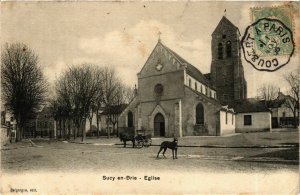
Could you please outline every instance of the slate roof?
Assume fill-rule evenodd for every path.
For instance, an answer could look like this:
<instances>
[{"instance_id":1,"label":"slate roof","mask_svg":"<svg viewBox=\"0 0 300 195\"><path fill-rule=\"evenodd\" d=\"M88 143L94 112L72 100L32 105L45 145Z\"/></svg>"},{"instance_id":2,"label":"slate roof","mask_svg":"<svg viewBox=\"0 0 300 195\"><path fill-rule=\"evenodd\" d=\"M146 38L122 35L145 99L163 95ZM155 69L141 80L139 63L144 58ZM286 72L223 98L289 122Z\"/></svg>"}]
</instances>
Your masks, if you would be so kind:
<instances>
[{"instance_id":1,"label":"slate roof","mask_svg":"<svg viewBox=\"0 0 300 195\"><path fill-rule=\"evenodd\" d=\"M213 98L207 96L199 92L194 90L190 87L188 86L184 86L192 92L200 96L204 99L212 103L221 107L222 106L219 101Z\"/></svg>"},{"instance_id":2,"label":"slate roof","mask_svg":"<svg viewBox=\"0 0 300 195\"><path fill-rule=\"evenodd\" d=\"M212 34L214 34L217 30L219 27L221 23L225 23L231 26L239 31L238 27L236 26L229 20L224 16L222 18L216 27Z\"/></svg>"},{"instance_id":3,"label":"slate roof","mask_svg":"<svg viewBox=\"0 0 300 195\"><path fill-rule=\"evenodd\" d=\"M282 106L282 103L283 105L286 101L286 99L274 99L276 100L271 100L266 102L266 103L269 107L270 108L278 108Z\"/></svg>"},{"instance_id":4,"label":"slate roof","mask_svg":"<svg viewBox=\"0 0 300 195\"><path fill-rule=\"evenodd\" d=\"M270 112L270 111L267 107L264 101L258 100L253 98L249 98L247 99L239 100L235 100L228 103L228 105L231 109L232 107L236 113L245 113L262 112Z\"/></svg>"},{"instance_id":5,"label":"slate roof","mask_svg":"<svg viewBox=\"0 0 300 195\"><path fill-rule=\"evenodd\" d=\"M275 100L270 100L266 102L270 109L271 108L278 108L282 106L284 104L290 101L292 102L297 101L294 98L289 95L286 95L281 92L280 93L279 91L278 96Z\"/></svg>"},{"instance_id":6,"label":"slate roof","mask_svg":"<svg viewBox=\"0 0 300 195\"><path fill-rule=\"evenodd\" d=\"M188 74L200 82L212 88L211 84L210 83L204 75L195 67L180 56L175 52L166 46L161 43L162 46L169 52L182 64L187 66L187 70L186 68L187 74Z\"/></svg>"},{"instance_id":7,"label":"slate roof","mask_svg":"<svg viewBox=\"0 0 300 195\"><path fill-rule=\"evenodd\" d=\"M204 74L205 78L210 81L211 79L211 73L206 73L208 74Z\"/></svg>"}]
</instances>

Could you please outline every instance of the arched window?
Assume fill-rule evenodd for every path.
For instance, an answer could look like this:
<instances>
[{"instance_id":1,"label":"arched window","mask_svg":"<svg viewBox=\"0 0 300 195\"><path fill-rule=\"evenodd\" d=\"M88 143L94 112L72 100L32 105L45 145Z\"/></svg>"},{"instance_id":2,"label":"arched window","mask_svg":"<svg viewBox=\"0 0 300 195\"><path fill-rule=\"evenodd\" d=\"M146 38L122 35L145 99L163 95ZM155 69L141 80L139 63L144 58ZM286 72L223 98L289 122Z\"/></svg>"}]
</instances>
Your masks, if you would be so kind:
<instances>
[{"instance_id":1,"label":"arched window","mask_svg":"<svg viewBox=\"0 0 300 195\"><path fill-rule=\"evenodd\" d=\"M231 46L231 42L229 41L227 41L226 46L226 52L227 58L230 58L232 55Z\"/></svg>"},{"instance_id":2,"label":"arched window","mask_svg":"<svg viewBox=\"0 0 300 195\"><path fill-rule=\"evenodd\" d=\"M130 110L128 113L128 119L127 117L128 123L128 127L133 127L133 114Z\"/></svg>"},{"instance_id":3,"label":"arched window","mask_svg":"<svg viewBox=\"0 0 300 195\"><path fill-rule=\"evenodd\" d=\"M218 59L223 59L223 47L222 43L219 43L218 46Z\"/></svg>"},{"instance_id":4,"label":"arched window","mask_svg":"<svg viewBox=\"0 0 300 195\"><path fill-rule=\"evenodd\" d=\"M200 102L196 107L196 124L204 124L204 109L202 104Z\"/></svg>"},{"instance_id":5,"label":"arched window","mask_svg":"<svg viewBox=\"0 0 300 195\"><path fill-rule=\"evenodd\" d=\"M189 79L189 87L191 87L191 79Z\"/></svg>"}]
</instances>

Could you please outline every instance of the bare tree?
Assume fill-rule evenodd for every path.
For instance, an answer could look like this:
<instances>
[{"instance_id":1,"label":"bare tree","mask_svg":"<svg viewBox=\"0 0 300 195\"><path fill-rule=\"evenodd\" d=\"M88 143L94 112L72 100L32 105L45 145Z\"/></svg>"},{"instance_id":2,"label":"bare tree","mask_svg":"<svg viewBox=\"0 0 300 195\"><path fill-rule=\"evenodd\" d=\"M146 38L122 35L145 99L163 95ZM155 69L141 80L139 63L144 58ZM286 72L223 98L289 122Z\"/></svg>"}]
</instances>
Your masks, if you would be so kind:
<instances>
[{"instance_id":1,"label":"bare tree","mask_svg":"<svg viewBox=\"0 0 300 195\"><path fill-rule=\"evenodd\" d=\"M270 101L276 99L278 95L279 88L277 86L270 84L265 84L261 86L258 90L258 97L259 97L265 101L266 106L269 106Z\"/></svg>"},{"instance_id":2,"label":"bare tree","mask_svg":"<svg viewBox=\"0 0 300 195\"><path fill-rule=\"evenodd\" d=\"M100 126L101 114L103 110L104 100L104 89L103 91L104 83L104 69L98 67L96 71L97 71L97 74L101 77L99 81L99 84L97 94L95 96L93 103L93 108L95 112L96 117L97 135L98 139L100 136Z\"/></svg>"},{"instance_id":3,"label":"bare tree","mask_svg":"<svg viewBox=\"0 0 300 195\"><path fill-rule=\"evenodd\" d=\"M37 112L41 105L44 101L46 92L46 82L40 67L38 65L38 56L28 47L24 44L20 43L13 44L6 44L3 49L1 57L1 77L2 93L3 99L7 108L13 115L16 120L17 126L16 134L17 132L16 141L22 140L24 124L32 117L35 112Z\"/></svg>"},{"instance_id":4,"label":"bare tree","mask_svg":"<svg viewBox=\"0 0 300 195\"><path fill-rule=\"evenodd\" d=\"M94 104L94 107L96 114L95 113L96 117L97 132L97 136L99 139L100 133L100 127L99 122L100 124L102 110L103 100L103 93L102 86L98 86L102 88L98 91L98 95L97 93Z\"/></svg>"},{"instance_id":5,"label":"bare tree","mask_svg":"<svg viewBox=\"0 0 300 195\"><path fill-rule=\"evenodd\" d=\"M96 107L93 101L90 108L90 111L88 117L90 129L90 136L93 136L92 127L92 123L94 115L95 109L96 111Z\"/></svg>"},{"instance_id":6,"label":"bare tree","mask_svg":"<svg viewBox=\"0 0 300 195\"><path fill-rule=\"evenodd\" d=\"M296 126L298 125L299 117L299 93L300 75L300 70L298 67L297 71L291 72L288 73L284 75L284 79L286 80L289 85L290 89L289 90L289 97L287 103L286 101L286 106L293 112L294 120L294 125Z\"/></svg>"},{"instance_id":7,"label":"bare tree","mask_svg":"<svg viewBox=\"0 0 300 195\"><path fill-rule=\"evenodd\" d=\"M98 71L96 67L88 64L83 64L79 66L73 66L68 69L63 76L59 79L58 84L57 93L62 97L66 98L69 103L69 108L71 111L71 116L76 127L74 130L74 140L76 137L77 132L82 131L82 141L84 141L86 137L85 127L86 123L86 119L88 118L90 110L94 101L96 96L99 92L102 79L100 72Z\"/></svg>"},{"instance_id":8,"label":"bare tree","mask_svg":"<svg viewBox=\"0 0 300 195\"><path fill-rule=\"evenodd\" d=\"M136 89L131 87L125 86L121 87L123 88L122 97L123 95L123 103L128 104L132 101L135 96L135 94L134 94Z\"/></svg>"},{"instance_id":9,"label":"bare tree","mask_svg":"<svg viewBox=\"0 0 300 195\"><path fill-rule=\"evenodd\" d=\"M119 81L117 82L116 83L116 87L117 86L113 96L112 103L112 105L108 108L108 115L109 119L113 126L113 131L116 132L117 136L119 134L118 129L118 122L119 114L122 112L126 105L130 103L134 96L134 89L131 88L123 84Z\"/></svg>"},{"instance_id":10,"label":"bare tree","mask_svg":"<svg viewBox=\"0 0 300 195\"><path fill-rule=\"evenodd\" d=\"M114 106L114 101L116 94L117 89L118 87L118 83L117 78L115 74L115 70L111 68L107 67L105 67L102 72L103 78L102 88L103 92L103 99L102 97L104 107L107 108L110 108L113 104ZM107 126L108 138L110 138L110 130L108 126L111 121L110 115L111 116L110 112L113 110L109 109L108 109L107 122Z\"/></svg>"}]
</instances>

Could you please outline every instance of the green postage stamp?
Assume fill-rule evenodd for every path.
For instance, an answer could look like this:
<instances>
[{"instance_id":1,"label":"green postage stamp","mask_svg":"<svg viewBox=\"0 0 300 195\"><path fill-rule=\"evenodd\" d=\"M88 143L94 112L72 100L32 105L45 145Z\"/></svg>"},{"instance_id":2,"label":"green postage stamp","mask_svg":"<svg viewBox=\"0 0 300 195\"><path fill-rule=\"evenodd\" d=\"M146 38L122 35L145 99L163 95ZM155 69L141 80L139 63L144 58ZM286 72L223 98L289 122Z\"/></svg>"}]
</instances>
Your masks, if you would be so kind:
<instances>
[{"instance_id":1,"label":"green postage stamp","mask_svg":"<svg viewBox=\"0 0 300 195\"><path fill-rule=\"evenodd\" d=\"M242 44L245 60L249 63L256 69L262 71L273 71L277 70L285 65L289 62L292 55L293 55L295 46L293 36L293 21L289 5L279 7L251 8L251 18L253 23L249 26L248 26L242 39Z\"/></svg>"}]
</instances>

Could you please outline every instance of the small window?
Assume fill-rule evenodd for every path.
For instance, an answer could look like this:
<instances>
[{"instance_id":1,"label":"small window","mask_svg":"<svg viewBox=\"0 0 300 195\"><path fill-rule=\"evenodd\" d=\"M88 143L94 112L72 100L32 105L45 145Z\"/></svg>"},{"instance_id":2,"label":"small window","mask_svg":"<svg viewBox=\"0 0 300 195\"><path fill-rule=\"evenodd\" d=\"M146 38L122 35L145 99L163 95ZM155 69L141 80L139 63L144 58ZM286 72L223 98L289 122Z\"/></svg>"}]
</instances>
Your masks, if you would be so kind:
<instances>
[{"instance_id":1,"label":"small window","mask_svg":"<svg viewBox=\"0 0 300 195\"><path fill-rule=\"evenodd\" d=\"M209 93L209 97L212 97L212 94L210 90Z\"/></svg>"},{"instance_id":2,"label":"small window","mask_svg":"<svg viewBox=\"0 0 300 195\"><path fill-rule=\"evenodd\" d=\"M244 125L251 126L252 124L252 115L244 115Z\"/></svg>"},{"instance_id":3,"label":"small window","mask_svg":"<svg viewBox=\"0 0 300 195\"><path fill-rule=\"evenodd\" d=\"M197 92L197 82L195 82L195 89Z\"/></svg>"},{"instance_id":4,"label":"small window","mask_svg":"<svg viewBox=\"0 0 300 195\"><path fill-rule=\"evenodd\" d=\"M231 42L229 41L227 41L226 46L226 52L227 58L230 58L232 53L231 48Z\"/></svg>"},{"instance_id":5,"label":"small window","mask_svg":"<svg viewBox=\"0 0 300 195\"><path fill-rule=\"evenodd\" d=\"M202 86L201 84L200 89L201 93L203 93Z\"/></svg>"},{"instance_id":6,"label":"small window","mask_svg":"<svg viewBox=\"0 0 300 195\"><path fill-rule=\"evenodd\" d=\"M189 87L191 87L191 79L189 79Z\"/></svg>"},{"instance_id":7,"label":"small window","mask_svg":"<svg viewBox=\"0 0 300 195\"><path fill-rule=\"evenodd\" d=\"M284 111L282 114L282 117L286 117L286 113Z\"/></svg>"},{"instance_id":8,"label":"small window","mask_svg":"<svg viewBox=\"0 0 300 195\"><path fill-rule=\"evenodd\" d=\"M226 39L226 35L225 34L221 36L223 37L221 38Z\"/></svg>"},{"instance_id":9,"label":"small window","mask_svg":"<svg viewBox=\"0 0 300 195\"><path fill-rule=\"evenodd\" d=\"M234 124L234 114L232 114L232 124Z\"/></svg>"},{"instance_id":10,"label":"small window","mask_svg":"<svg viewBox=\"0 0 300 195\"><path fill-rule=\"evenodd\" d=\"M218 46L218 59L223 59L223 47L222 43L219 43Z\"/></svg>"},{"instance_id":11,"label":"small window","mask_svg":"<svg viewBox=\"0 0 300 195\"><path fill-rule=\"evenodd\" d=\"M226 125L228 122L228 115L227 111L225 116L226 120Z\"/></svg>"}]
</instances>

